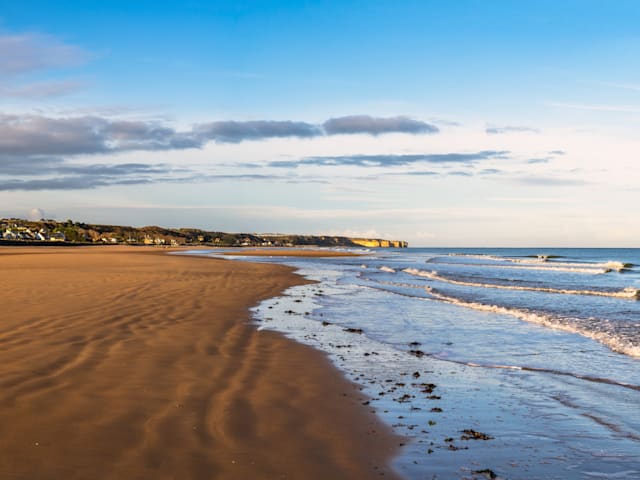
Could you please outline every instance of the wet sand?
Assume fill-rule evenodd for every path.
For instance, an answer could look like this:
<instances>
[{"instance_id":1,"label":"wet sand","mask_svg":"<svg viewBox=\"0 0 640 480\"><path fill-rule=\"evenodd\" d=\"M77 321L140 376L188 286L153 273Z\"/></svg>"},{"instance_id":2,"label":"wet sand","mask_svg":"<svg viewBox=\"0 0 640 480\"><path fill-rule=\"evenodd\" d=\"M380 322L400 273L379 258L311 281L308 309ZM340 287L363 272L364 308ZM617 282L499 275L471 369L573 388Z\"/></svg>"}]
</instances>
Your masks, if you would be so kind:
<instances>
[{"instance_id":1,"label":"wet sand","mask_svg":"<svg viewBox=\"0 0 640 480\"><path fill-rule=\"evenodd\" d=\"M323 354L271 332L259 332L248 323L248 308L294 284L305 282L288 267L168 255L151 248L90 247L86 248L36 248L0 247L0 289L3 309L0 318L0 479L89 479L343 479L396 478L387 465L400 440L363 406L358 388L344 379Z\"/></svg>"},{"instance_id":2,"label":"wet sand","mask_svg":"<svg viewBox=\"0 0 640 480\"><path fill-rule=\"evenodd\" d=\"M284 248L266 248L262 249L240 249L233 251L226 250L220 253L226 256L262 256L285 257L348 257L359 256L358 254L350 252L345 252L328 250L306 249L302 248L298 249Z\"/></svg>"}]
</instances>

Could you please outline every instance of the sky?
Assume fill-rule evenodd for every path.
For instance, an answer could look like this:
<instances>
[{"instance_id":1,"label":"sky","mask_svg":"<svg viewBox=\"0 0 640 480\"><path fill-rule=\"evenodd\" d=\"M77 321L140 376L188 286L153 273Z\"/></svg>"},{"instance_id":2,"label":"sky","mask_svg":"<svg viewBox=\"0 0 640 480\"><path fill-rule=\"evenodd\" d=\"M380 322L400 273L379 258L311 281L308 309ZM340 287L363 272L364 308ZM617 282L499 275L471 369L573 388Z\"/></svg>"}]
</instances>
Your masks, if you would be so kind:
<instances>
[{"instance_id":1,"label":"sky","mask_svg":"<svg viewBox=\"0 0 640 480\"><path fill-rule=\"evenodd\" d=\"M143 226L188 227L237 232L321 234L405 239L411 246L510 247L639 247L640 235L637 206L640 195L640 5L636 0L522 1L427 0L413 1L188 1L0 0L0 216Z\"/></svg>"}]
</instances>

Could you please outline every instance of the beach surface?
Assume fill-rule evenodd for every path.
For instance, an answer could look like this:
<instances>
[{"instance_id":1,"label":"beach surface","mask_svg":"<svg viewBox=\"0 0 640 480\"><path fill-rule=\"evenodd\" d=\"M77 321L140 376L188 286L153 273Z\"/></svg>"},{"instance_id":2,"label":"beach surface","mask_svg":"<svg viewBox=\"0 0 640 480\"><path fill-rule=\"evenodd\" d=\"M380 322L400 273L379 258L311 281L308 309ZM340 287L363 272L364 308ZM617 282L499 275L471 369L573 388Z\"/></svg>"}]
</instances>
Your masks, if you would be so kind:
<instances>
[{"instance_id":1,"label":"beach surface","mask_svg":"<svg viewBox=\"0 0 640 480\"><path fill-rule=\"evenodd\" d=\"M0 322L0 478L5 479L299 479L397 478L387 465L402 441L361 404L365 401L357 386L347 381L322 353L292 341L275 332L259 331L249 323L248 308L292 285L306 282L289 267L170 255L152 248L132 247L42 248L0 247L2 315Z\"/></svg>"}]
</instances>

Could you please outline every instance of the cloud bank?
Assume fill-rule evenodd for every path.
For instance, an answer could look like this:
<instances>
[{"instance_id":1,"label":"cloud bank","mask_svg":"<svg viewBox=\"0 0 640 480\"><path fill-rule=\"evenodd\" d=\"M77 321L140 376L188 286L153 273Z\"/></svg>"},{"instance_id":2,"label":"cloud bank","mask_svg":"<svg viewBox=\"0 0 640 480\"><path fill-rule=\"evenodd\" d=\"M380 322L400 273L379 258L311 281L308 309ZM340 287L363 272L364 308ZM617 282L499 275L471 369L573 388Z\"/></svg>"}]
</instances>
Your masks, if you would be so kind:
<instances>
[{"instance_id":1,"label":"cloud bank","mask_svg":"<svg viewBox=\"0 0 640 480\"><path fill-rule=\"evenodd\" d=\"M260 140L272 138L284 138L288 137L307 138L321 136L323 133L322 129L318 126L303 122L291 121L266 121L246 121L242 122L234 121L220 121L201 124L194 127L192 134L201 141L211 140L221 143L238 143L247 140Z\"/></svg>"},{"instance_id":2,"label":"cloud bank","mask_svg":"<svg viewBox=\"0 0 640 480\"><path fill-rule=\"evenodd\" d=\"M499 127L495 126L485 127L485 133L489 135L503 134L518 133L540 133L540 130L536 128L524 126L505 126Z\"/></svg>"},{"instance_id":3,"label":"cloud bank","mask_svg":"<svg viewBox=\"0 0 640 480\"><path fill-rule=\"evenodd\" d=\"M431 134L439 132L438 128L430 124L404 116L388 117L374 117L366 115L354 115L328 119L323 124L319 125L298 121L269 121L265 120L255 121L218 121L196 125L193 130L193 135L203 141L213 141L221 143L238 143L243 141L290 137L303 138L350 134L362 134L375 136L389 133L420 134Z\"/></svg>"},{"instance_id":4,"label":"cloud bank","mask_svg":"<svg viewBox=\"0 0 640 480\"><path fill-rule=\"evenodd\" d=\"M378 118L365 116L336 118L328 120L330 128L299 121L218 121L194 125L190 130L180 131L156 121L140 121L114 120L98 116L84 116L56 118L30 114L21 115L0 114L0 155L21 155L27 157L43 155L70 155L91 154L140 150L179 150L203 147L207 142L228 143L263 140L274 138L309 138L346 133L359 133L373 135L395 132L416 134L421 133L434 133L438 130L421 122L402 117ZM354 117L367 120L354 123Z\"/></svg>"},{"instance_id":5,"label":"cloud bank","mask_svg":"<svg viewBox=\"0 0 640 480\"><path fill-rule=\"evenodd\" d=\"M430 134L439 132L439 129L435 126L422 121L412 119L405 116L400 116L385 118L378 118L365 115L354 115L335 118L332 118L324 122L323 127L327 135L352 134L362 134L377 135L389 133Z\"/></svg>"},{"instance_id":6,"label":"cloud bank","mask_svg":"<svg viewBox=\"0 0 640 480\"><path fill-rule=\"evenodd\" d=\"M347 166L370 167L389 167L404 166L416 163L472 163L478 161L492 159L504 159L509 158L510 151L487 150L469 153L449 153L427 154L381 155L358 155L338 156L306 157L298 160L274 161L267 164L272 167L289 168L296 168L300 166Z\"/></svg>"},{"instance_id":7,"label":"cloud bank","mask_svg":"<svg viewBox=\"0 0 640 480\"><path fill-rule=\"evenodd\" d=\"M12 115L0 114L0 156L9 155L21 155L27 157L43 155L71 155L105 153L133 150L160 150L194 148L199 148L203 144L190 133L181 133L155 122L131 121L116 121L94 116L87 116L68 118L52 118L35 115Z\"/></svg>"},{"instance_id":8,"label":"cloud bank","mask_svg":"<svg viewBox=\"0 0 640 480\"><path fill-rule=\"evenodd\" d=\"M281 138L312 138L353 133L373 135L388 133L424 134L437 132L436 128L422 122L404 117L389 117L353 116L333 118L322 124L288 120L218 121L197 124L180 132L162 121L134 120L123 120L97 115L54 117L32 114L0 114L0 177L0 190L86 189L104 186L156 182L218 180L230 179L296 181L286 177L251 175L197 175L192 171L167 166L132 163L118 164L91 164L72 162L75 157L136 151L159 151L200 149L210 142L225 144ZM298 164L404 165L417 161L460 161L472 158L450 156L411 156L407 155L312 158L299 160ZM22 71L43 64L38 59L11 67L12 71ZM310 178L303 181L319 181Z\"/></svg>"}]
</instances>

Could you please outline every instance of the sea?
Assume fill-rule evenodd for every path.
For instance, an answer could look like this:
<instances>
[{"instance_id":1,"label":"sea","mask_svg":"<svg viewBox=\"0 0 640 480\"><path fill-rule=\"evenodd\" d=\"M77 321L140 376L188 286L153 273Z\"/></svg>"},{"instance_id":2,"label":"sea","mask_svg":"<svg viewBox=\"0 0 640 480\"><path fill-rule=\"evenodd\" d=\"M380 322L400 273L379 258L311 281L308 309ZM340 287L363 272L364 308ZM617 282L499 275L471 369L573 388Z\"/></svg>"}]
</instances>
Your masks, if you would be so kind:
<instances>
[{"instance_id":1,"label":"sea","mask_svg":"<svg viewBox=\"0 0 640 480\"><path fill-rule=\"evenodd\" d=\"M326 352L335 365L370 398L363 404L405 438L392 466L407 479L640 479L640 249L538 249L409 248L352 250L361 256L325 258L277 257L233 257L241 261L280 263L295 267L299 274L317 283L289 288L282 296L261 302L252 311L257 328L279 331L293 339ZM219 249L205 254L219 256Z\"/></svg>"}]
</instances>

